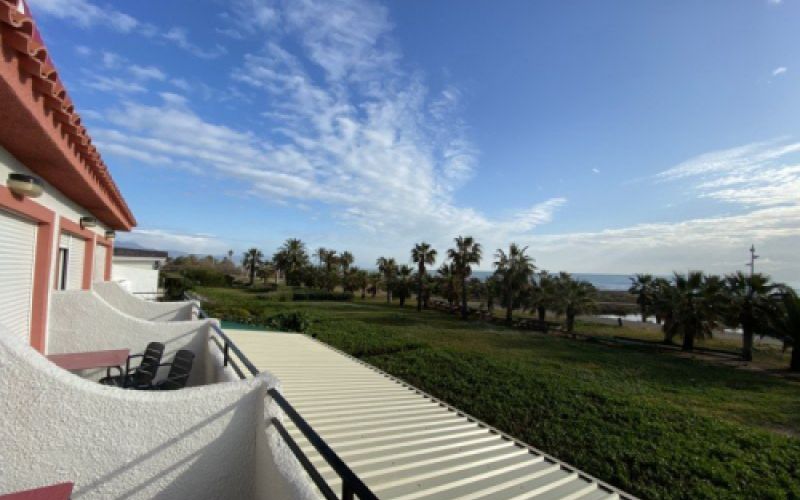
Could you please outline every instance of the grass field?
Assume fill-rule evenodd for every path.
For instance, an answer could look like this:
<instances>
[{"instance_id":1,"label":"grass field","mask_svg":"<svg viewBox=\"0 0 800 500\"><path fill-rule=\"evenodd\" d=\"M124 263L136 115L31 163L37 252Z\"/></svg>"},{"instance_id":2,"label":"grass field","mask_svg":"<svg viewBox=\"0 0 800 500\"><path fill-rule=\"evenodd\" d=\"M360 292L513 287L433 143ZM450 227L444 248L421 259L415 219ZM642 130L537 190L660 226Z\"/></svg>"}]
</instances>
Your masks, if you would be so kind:
<instances>
[{"instance_id":1,"label":"grass field","mask_svg":"<svg viewBox=\"0 0 800 500\"><path fill-rule=\"evenodd\" d=\"M227 289L199 289L199 293L211 300L205 305L212 315L234 307L247 310L255 316L302 310L313 318L311 329L319 338L415 385L497 427L600 478L644 498L800 498L800 388L800 384L763 374L716 366L640 348L607 345L519 331L479 322L468 322L434 311L417 312L413 307L356 302L277 302L256 293ZM581 323L580 329L585 332L605 328Z\"/></svg>"}]
</instances>

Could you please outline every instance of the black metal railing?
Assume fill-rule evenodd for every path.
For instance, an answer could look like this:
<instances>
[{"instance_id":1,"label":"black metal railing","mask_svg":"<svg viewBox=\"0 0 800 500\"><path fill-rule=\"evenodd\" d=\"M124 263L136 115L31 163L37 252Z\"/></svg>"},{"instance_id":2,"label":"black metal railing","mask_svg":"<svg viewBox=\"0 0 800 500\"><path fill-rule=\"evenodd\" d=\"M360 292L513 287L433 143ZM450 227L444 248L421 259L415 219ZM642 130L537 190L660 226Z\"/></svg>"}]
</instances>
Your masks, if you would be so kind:
<instances>
[{"instance_id":1,"label":"black metal railing","mask_svg":"<svg viewBox=\"0 0 800 500\"><path fill-rule=\"evenodd\" d=\"M280 392L273 387L268 393L298 429L339 476L342 482L341 500L352 500L356 497L365 500L377 500L378 498L369 488L343 461L313 429L310 425L285 398ZM247 378L242 366L253 376L259 375L259 371L239 348L224 332L218 325L212 324L212 340L222 353L224 366L230 366L242 380ZM325 498L331 500L340 498L325 480L280 420L272 416L271 422ZM209 317L202 308L198 307L198 318L204 319ZM198 300L187 294L187 300ZM231 353L238 359L233 359Z\"/></svg>"}]
</instances>

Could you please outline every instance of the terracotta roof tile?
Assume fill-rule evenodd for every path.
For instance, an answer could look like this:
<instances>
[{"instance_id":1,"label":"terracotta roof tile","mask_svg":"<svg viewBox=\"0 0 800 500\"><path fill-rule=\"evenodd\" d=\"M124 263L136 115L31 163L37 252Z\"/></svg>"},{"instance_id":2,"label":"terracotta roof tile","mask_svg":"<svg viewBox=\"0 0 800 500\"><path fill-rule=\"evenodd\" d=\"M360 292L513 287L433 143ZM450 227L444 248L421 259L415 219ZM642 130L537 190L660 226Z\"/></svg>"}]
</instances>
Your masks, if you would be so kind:
<instances>
[{"instance_id":1,"label":"terracotta roof tile","mask_svg":"<svg viewBox=\"0 0 800 500\"><path fill-rule=\"evenodd\" d=\"M0 0L0 38L2 45L12 48L17 54L19 72L32 78L32 88L41 95L45 113L50 115L62 132L62 139L77 156L78 162L97 183L97 188L111 201L122 220L110 225L123 229L129 229L136 224L131 212L96 148L95 148L58 75L26 4L22 4L24 13L20 11L18 0Z\"/></svg>"}]
</instances>

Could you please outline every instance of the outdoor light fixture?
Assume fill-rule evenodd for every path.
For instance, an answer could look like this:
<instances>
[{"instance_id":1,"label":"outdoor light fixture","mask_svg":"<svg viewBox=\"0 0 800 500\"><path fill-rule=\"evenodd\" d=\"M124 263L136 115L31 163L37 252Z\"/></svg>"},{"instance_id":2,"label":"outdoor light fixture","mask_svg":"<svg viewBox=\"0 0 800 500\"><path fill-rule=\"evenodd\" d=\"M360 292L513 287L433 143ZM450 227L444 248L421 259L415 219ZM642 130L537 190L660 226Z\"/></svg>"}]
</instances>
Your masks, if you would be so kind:
<instances>
[{"instance_id":1,"label":"outdoor light fixture","mask_svg":"<svg viewBox=\"0 0 800 500\"><path fill-rule=\"evenodd\" d=\"M26 174L10 173L7 180L7 187L15 194L19 196L25 196L33 198L40 196L43 191L43 186L41 181L37 178Z\"/></svg>"},{"instance_id":2,"label":"outdoor light fixture","mask_svg":"<svg viewBox=\"0 0 800 500\"><path fill-rule=\"evenodd\" d=\"M113 230L109 230L105 231L105 238L111 240L113 240L115 237L115 231Z\"/></svg>"},{"instance_id":3,"label":"outdoor light fixture","mask_svg":"<svg viewBox=\"0 0 800 500\"><path fill-rule=\"evenodd\" d=\"M84 229L88 227L95 227L97 224L97 219L93 217L87 217L81 217L80 220L80 225L82 229Z\"/></svg>"}]
</instances>

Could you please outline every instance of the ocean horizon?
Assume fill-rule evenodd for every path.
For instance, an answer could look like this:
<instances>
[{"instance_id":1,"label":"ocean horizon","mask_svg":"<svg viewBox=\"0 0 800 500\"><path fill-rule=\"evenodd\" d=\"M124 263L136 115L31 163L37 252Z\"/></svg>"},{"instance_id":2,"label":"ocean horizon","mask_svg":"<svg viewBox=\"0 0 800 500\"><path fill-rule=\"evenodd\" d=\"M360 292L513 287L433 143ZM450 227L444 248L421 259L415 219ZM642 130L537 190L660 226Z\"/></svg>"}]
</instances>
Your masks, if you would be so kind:
<instances>
[{"instance_id":1,"label":"ocean horizon","mask_svg":"<svg viewBox=\"0 0 800 500\"><path fill-rule=\"evenodd\" d=\"M574 279L588 282L595 286L598 290L611 291L627 291L631 284L631 278L634 274L615 274L593 273L570 273ZM493 274L493 271L473 271L471 276L484 280Z\"/></svg>"}]
</instances>

